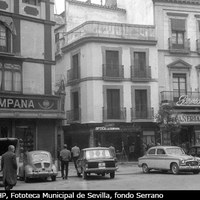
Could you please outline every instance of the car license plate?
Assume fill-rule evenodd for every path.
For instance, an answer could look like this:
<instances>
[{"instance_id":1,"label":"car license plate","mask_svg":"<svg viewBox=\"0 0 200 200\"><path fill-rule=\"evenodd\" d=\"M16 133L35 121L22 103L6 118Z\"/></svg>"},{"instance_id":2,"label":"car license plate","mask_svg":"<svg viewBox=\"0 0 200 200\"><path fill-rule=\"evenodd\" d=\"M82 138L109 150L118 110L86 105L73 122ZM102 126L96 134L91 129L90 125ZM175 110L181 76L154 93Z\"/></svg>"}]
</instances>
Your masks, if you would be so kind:
<instances>
[{"instance_id":1,"label":"car license plate","mask_svg":"<svg viewBox=\"0 0 200 200\"><path fill-rule=\"evenodd\" d=\"M99 163L98 165L99 169L104 169L105 167L105 163Z\"/></svg>"}]
</instances>

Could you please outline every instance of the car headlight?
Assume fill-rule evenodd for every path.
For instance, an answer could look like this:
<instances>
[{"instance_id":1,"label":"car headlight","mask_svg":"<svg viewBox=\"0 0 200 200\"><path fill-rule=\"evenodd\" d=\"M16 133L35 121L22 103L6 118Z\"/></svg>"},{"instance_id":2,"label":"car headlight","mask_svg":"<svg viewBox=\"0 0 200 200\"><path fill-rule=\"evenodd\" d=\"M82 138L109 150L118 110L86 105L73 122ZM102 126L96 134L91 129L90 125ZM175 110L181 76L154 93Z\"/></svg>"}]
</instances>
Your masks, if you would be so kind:
<instances>
[{"instance_id":1,"label":"car headlight","mask_svg":"<svg viewBox=\"0 0 200 200\"><path fill-rule=\"evenodd\" d=\"M185 164L185 160L181 160L181 164Z\"/></svg>"}]
</instances>

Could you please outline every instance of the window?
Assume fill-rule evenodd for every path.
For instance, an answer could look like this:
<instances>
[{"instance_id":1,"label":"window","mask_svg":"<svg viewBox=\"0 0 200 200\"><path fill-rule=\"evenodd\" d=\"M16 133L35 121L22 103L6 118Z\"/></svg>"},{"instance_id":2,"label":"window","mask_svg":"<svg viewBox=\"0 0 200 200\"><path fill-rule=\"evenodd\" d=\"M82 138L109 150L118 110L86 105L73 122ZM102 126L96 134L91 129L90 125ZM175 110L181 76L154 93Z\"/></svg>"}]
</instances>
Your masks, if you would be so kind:
<instances>
[{"instance_id":1,"label":"window","mask_svg":"<svg viewBox=\"0 0 200 200\"><path fill-rule=\"evenodd\" d=\"M146 53L144 52L134 52L134 66L139 70L145 70L146 64Z\"/></svg>"},{"instance_id":2,"label":"window","mask_svg":"<svg viewBox=\"0 0 200 200\"><path fill-rule=\"evenodd\" d=\"M165 154L165 151L162 149L157 149L157 154Z\"/></svg>"},{"instance_id":3,"label":"window","mask_svg":"<svg viewBox=\"0 0 200 200\"><path fill-rule=\"evenodd\" d=\"M79 77L79 54L76 54L72 56L72 79L78 79Z\"/></svg>"},{"instance_id":4,"label":"window","mask_svg":"<svg viewBox=\"0 0 200 200\"><path fill-rule=\"evenodd\" d=\"M79 94L77 90L76 92L72 92L72 106L73 120L79 120Z\"/></svg>"},{"instance_id":5,"label":"window","mask_svg":"<svg viewBox=\"0 0 200 200\"><path fill-rule=\"evenodd\" d=\"M22 0L23 3L25 3L33 5L37 5L42 2L40 1L42 0Z\"/></svg>"},{"instance_id":6,"label":"window","mask_svg":"<svg viewBox=\"0 0 200 200\"><path fill-rule=\"evenodd\" d=\"M0 23L0 52L10 52L10 44L11 34L7 27L1 22Z\"/></svg>"},{"instance_id":7,"label":"window","mask_svg":"<svg viewBox=\"0 0 200 200\"><path fill-rule=\"evenodd\" d=\"M179 97L182 95L188 94L187 93L187 89L186 74L173 74L173 91L174 101L178 101Z\"/></svg>"},{"instance_id":8,"label":"window","mask_svg":"<svg viewBox=\"0 0 200 200\"><path fill-rule=\"evenodd\" d=\"M171 19L171 23L172 35L172 42L173 48L180 49L184 48L185 38L185 19Z\"/></svg>"},{"instance_id":9,"label":"window","mask_svg":"<svg viewBox=\"0 0 200 200\"><path fill-rule=\"evenodd\" d=\"M145 119L148 117L148 113L147 102L148 101L147 98L147 90L135 90L135 104L136 118Z\"/></svg>"},{"instance_id":10,"label":"window","mask_svg":"<svg viewBox=\"0 0 200 200\"><path fill-rule=\"evenodd\" d=\"M157 149L153 149L149 150L148 154L155 155L155 150Z\"/></svg>"},{"instance_id":11,"label":"window","mask_svg":"<svg viewBox=\"0 0 200 200\"><path fill-rule=\"evenodd\" d=\"M106 50L106 75L110 77L118 77L119 75L119 53L118 51Z\"/></svg>"},{"instance_id":12,"label":"window","mask_svg":"<svg viewBox=\"0 0 200 200\"><path fill-rule=\"evenodd\" d=\"M107 92L107 115L108 119L120 119L120 90L118 89L108 89Z\"/></svg>"},{"instance_id":13,"label":"window","mask_svg":"<svg viewBox=\"0 0 200 200\"><path fill-rule=\"evenodd\" d=\"M21 92L22 90L22 77L21 66L16 64L3 63L5 64L0 63L0 90L2 91L6 91Z\"/></svg>"}]
</instances>

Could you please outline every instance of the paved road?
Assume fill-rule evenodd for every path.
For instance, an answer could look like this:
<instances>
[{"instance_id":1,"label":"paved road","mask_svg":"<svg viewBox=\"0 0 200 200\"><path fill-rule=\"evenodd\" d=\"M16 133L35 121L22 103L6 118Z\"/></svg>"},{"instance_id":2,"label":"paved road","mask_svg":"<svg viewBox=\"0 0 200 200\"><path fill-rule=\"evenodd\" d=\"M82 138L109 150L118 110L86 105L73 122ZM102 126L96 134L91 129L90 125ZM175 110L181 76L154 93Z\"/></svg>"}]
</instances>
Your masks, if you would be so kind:
<instances>
[{"instance_id":1,"label":"paved road","mask_svg":"<svg viewBox=\"0 0 200 200\"><path fill-rule=\"evenodd\" d=\"M122 164L119 165L119 168L114 179L110 179L109 174L104 177L100 176L90 176L86 181L81 178L76 176L76 171L75 173L74 167L71 162L69 170L69 176L68 180L62 180L59 173L57 181L53 182L49 180L45 182L38 180L33 181L30 183L26 183L22 181L18 181L18 182L14 189L17 190L78 190L137 190L200 190L200 174L195 175L191 173L183 173L179 175L174 175L170 173L151 172L150 174L143 174L141 169L134 163ZM0 190L4 190L1 187Z\"/></svg>"}]
</instances>

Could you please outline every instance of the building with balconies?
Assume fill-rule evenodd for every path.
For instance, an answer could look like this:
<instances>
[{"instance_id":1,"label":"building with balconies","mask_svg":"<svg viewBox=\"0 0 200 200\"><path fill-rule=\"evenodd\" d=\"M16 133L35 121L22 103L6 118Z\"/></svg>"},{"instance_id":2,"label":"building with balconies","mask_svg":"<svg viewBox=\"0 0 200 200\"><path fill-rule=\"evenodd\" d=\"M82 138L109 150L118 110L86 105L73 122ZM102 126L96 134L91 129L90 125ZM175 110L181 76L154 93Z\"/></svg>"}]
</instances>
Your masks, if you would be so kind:
<instances>
[{"instance_id":1,"label":"building with balconies","mask_svg":"<svg viewBox=\"0 0 200 200\"><path fill-rule=\"evenodd\" d=\"M54 4L54 0L0 0L0 137L15 137L23 140L24 151L35 150L47 150L51 152L53 156L57 156L57 140L62 132L61 123L63 118L65 117L63 103L64 95L54 95L55 81L55 66L54 43L54 27L55 23L53 10ZM59 94L63 92L61 90Z\"/></svg>"},{"instance_id":2,"label":"building with balconies","mask_svg":"<svg viewBox=\"0 0 200 200\"><path fill-rule=\"evenodd\" d=\"M154 114L158 109L158 76L157 43L155 26L151 24L143 24L132 15L140 12L135 1L106 1L105 4L94 4L89 1L85 2L65 0L65 12L61 14L65 19L66 26L58 26L55 31L56 37L56 46L59 47L56 52L56 78L65 80L66 99L65 103L66 113L66 120L63 124L64 136L64 141L70 147L76 142L81 148L98 145L107 146L113 143L119 155L124 151L128 154L130 145L135 144L135 158L142 154L142 142L147 144L155 140L156 124L155 126ZM151 19L151 14L144 19ZM148 9L144 5L141 9ZM152 1L145 1L149 4Z\"/></svg>"},{"instance_id":3,"label":"building with balconies","mask_svg":"<svg viewBox=\"0 0 200 200\"><path fill-rule=\"evenodd\" d=\"M155 23L157 31L158 41L158 65L159 81L160 103L163 104L169 103L173 106L174 110L177 114L181 127L176 136L176 141L173 141L169 133L162 132L163 144L171 144L174 142L175 144L191 146L189 145L199 144L200 140L200 133L199 118L200 114L199 99L200 90L199 67L200 62L199 51L200 25L200 17L199 13L200 9L200 1L196 0L190 0L186 1L182 0L153 0L155 15Z\"/></svg>"}]
</instances>

